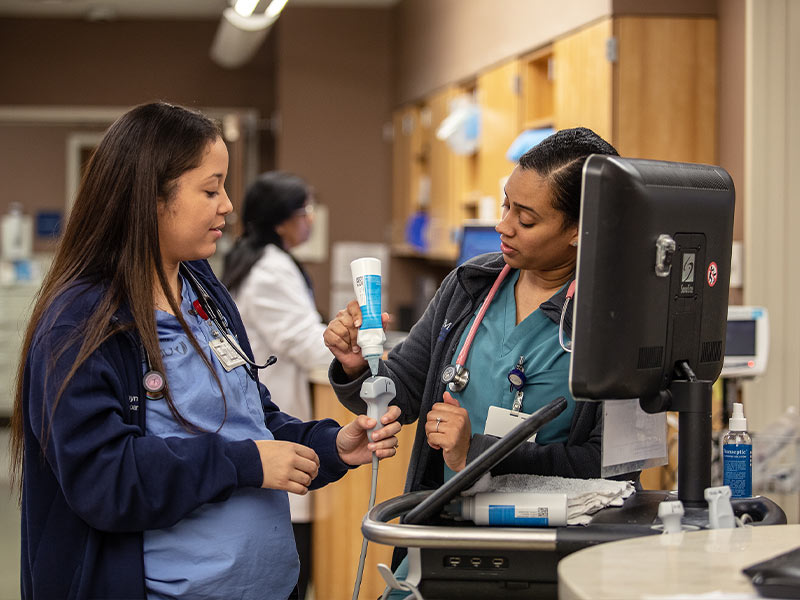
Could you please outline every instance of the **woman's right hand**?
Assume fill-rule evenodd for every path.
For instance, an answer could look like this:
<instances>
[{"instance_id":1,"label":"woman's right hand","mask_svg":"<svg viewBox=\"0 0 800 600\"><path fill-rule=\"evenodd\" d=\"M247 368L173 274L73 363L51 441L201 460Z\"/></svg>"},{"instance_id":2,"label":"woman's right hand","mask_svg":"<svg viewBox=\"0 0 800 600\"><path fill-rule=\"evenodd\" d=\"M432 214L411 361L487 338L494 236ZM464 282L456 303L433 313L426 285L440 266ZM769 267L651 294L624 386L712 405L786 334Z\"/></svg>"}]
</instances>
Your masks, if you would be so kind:
<instances>
[{"instance_id":1,"label":"woman's right hand","mask_svg":"<svg viewBox=\"0 0 800 600\"><path fill-rule=\"evenodd\" d=\"M301 495L307 494L309 486L318 473L319 467L319 458L313 449L293 442L273 440L255 440L261 460L263 475L262 488L283 490Z\"/></svg>"},{"instance_id":2,"label":"woman's right hand","mask_svg":"<svg viewBox=\"0 0 800 600\"><path fill-rule=\"evenodd\" d=\"M368 366L357 343L358 330L362 322L362 314L357 300L352 300L344 309L339 311L334 319L330 322L322 336L325 344L342 366L345 372L351 380L359 376ZM388 313L382 313L382 322L384 329L390 320Z\"/></svg>"}]
</instances>

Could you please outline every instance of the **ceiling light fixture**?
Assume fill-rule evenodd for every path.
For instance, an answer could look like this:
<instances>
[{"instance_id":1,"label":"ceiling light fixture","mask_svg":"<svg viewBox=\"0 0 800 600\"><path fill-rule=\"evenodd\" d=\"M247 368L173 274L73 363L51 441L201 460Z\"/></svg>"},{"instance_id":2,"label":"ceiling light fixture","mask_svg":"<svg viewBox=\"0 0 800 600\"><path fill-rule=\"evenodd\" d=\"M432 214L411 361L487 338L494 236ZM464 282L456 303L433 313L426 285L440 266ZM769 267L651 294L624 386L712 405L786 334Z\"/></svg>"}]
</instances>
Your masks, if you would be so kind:
<instances>
[{"instance_id":1,"label":"ceiling light fixture","mask_svg":"<svg viewBox=\"0 0 800 600\"><path fill-rule=\"evenodd\" d=\"M260 0L236 0L234 7L235 12L241 16L246 18L252 15L259 1Z\"/></svg>"},{"instance_id":2,"label":"ceiling light fixture","mask_svg":"<svg viewBox=\"0 0 800 600\"><path fill-rule=\"evenodd\" d=\"M251 14L244 17L239 11L239 3L253 4L252 11L258 3L258 0L237 0L236 8L224 8L221 21L211 46L210 55L213 61L225 68L235 68L244 64L253 57L262 43L272 25L277 19L288 0L273 0L264 13Z\"/></svg>"},{"instance_id":3,"label":"ceiling light fixture","mask_svg":"<svg viewBox=\"0 0 800 600\"><path fill-rule=\"evenodd\" d=\"M285 6L288 0L272 0L266 9L265 14L270 17L277 17L281 12Z\"/></svg>"}]
</instances>

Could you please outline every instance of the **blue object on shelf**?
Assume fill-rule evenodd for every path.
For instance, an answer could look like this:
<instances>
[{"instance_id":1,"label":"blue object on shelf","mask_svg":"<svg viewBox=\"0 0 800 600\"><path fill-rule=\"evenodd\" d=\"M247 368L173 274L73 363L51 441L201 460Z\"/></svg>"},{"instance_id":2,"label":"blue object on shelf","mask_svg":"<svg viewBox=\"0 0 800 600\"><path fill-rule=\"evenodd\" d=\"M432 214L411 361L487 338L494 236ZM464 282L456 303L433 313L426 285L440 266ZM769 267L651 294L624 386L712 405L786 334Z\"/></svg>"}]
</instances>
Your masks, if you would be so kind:
<instances>
[{"instance_id":1,"label":"blue object on shelf","mask_svg":"<svg viewBox=\"0 0 800 600\"><path fill-rule=\"evenodd\" d=\"M35 228L37 237L54 238L59 236L61 232L62 217L62 213L54 211L41 211L36 214L35 221Z\"/></svg>"},{"instance_id":2,"label":"blue object on shelf","mask_svg":"<svg viewBox=\"0 0 800 600\"><path fill-rule=\"evenodd\" d=\"M555 129L551 128L541 128L537 129L531 129L524 131L515 138L506 153L508 161L517 162L524 153L538 144L551 135L555 134Z\"/></svg>"},{"instance_id":3,"label":"blue object on shelf","mask_svg":"<svg viewBox=\"0 0 800 600\"><path fill-rule=\"evenodd\" d=\"M408 219L405 230L405 234L406 242L416 250L423 251L427 249L427 230L429 222L429 216L423 211L417 211Z\"/></svg>"}]
</instances>

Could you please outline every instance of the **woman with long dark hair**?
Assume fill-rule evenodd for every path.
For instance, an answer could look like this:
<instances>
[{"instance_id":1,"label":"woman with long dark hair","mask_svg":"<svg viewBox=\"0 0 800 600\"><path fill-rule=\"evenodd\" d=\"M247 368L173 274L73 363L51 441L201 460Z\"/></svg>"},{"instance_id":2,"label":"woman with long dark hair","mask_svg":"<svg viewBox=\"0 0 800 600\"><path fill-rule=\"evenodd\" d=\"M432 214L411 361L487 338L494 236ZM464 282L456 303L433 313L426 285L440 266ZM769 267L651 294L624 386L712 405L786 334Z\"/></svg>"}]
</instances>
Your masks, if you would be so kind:
<instances>
[{"instance_id":1,"label":"woman with long dark hair","mask_svg":"<svg viewBox=\"0 0 800 600\"><path fill-rule=\"evenodd\" d=\"M233 296L250 337L252 349L257 362L277 354L278 362L265 373L265 382L283 411L303 420L312 419L309 374L315 368L326 370L333 357L322 340L326 326L315 306L309 277L301 265L288 251L308 240L313 226L314 190L299 176L275 171L262 174L246 191L242 211L243 232L225 259L222 281ZM308 496L291 495L289 499L292 522L300 560L299 593L304 598L311 570L311 502Z\"/></svg>"},{"instance_id":2,"label":"woman with long dark hair","mask_svg":"<svg viewBox=\"0 0 800 600\"><path fill-rule=\"evenodd\" d=\"M12 423L12 482L21 488L22 522L21 594L23 598L288 598L293 593L299 568L290 525L287 492L300 494L340 478L350 466L394 454L397 410L382 419L385 425L369 444L364 430L375 423L362 415L343 428L331 420L303 422L279 411L258 378L246 332L232 299L207 266L232 207L224 188L229 156L216 124L199 113L163 102L134 107L109 128L88 164L65 230L32 312L23 345Z\"/></svg>"}]
</instances>

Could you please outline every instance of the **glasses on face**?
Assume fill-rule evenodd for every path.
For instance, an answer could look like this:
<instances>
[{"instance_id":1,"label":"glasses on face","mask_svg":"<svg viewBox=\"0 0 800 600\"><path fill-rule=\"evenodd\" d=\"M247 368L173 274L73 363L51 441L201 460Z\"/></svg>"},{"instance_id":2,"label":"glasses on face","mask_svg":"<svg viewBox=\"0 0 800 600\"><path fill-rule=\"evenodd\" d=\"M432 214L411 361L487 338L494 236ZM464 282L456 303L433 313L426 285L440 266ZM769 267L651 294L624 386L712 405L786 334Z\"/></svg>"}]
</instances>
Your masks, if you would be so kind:
<instances>
[{"instance_id":1,"label":"glasses on face","mask_svg":"<svg viewBox=\"0 0 800 600\"><path fill-rule=\"evenodd\" d=\"M299 217L312 217L314 213L314 205L310 203L299 209L295 210L292 214L292 218Z\"/></svg>"}]
</instances>

